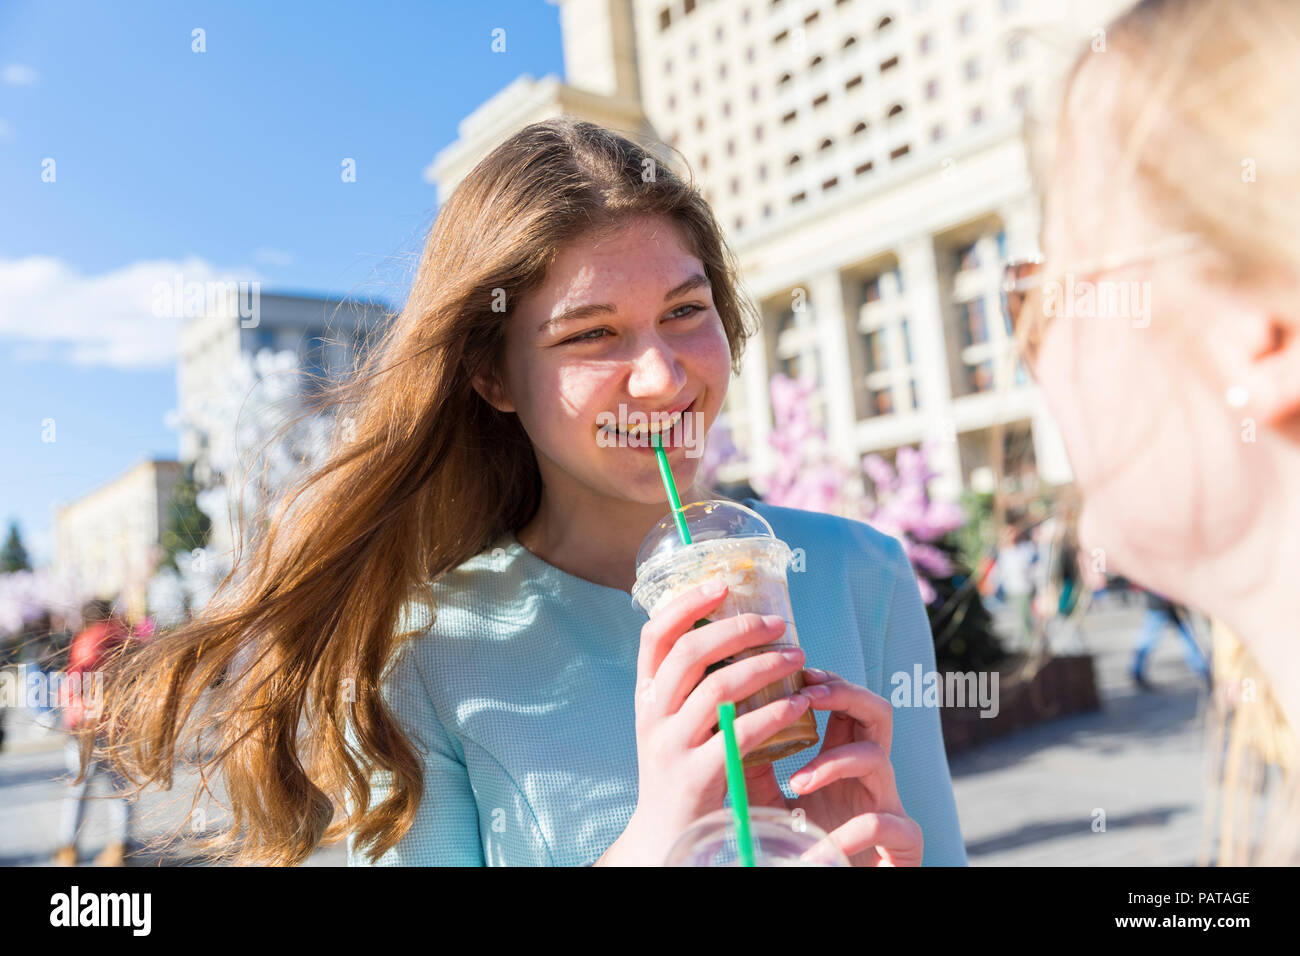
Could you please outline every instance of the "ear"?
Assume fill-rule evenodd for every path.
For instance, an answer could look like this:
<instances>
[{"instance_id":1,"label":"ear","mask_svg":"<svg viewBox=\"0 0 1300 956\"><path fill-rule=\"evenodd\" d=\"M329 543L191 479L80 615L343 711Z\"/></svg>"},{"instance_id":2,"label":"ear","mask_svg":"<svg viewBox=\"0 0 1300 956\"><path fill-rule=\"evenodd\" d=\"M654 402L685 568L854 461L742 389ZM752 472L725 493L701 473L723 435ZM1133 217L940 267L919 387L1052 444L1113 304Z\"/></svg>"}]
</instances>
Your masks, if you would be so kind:
<instances>
[{"instance_id":1,"label":"ear","mask_svg":"<svg viewBox=\"0 0 1300 956\"><path fill-rule=\"evenodd\" d=\"M1230 385L1244 387L1246 398L1245 409L1264 425L1276 428L1300 412L1300 316L1286 316L1262 309L1233 315L1229 334L1219 336L1215 346L1223 350L1219 355L1228 372Z\"/></svg>"},{"instance_id":2,"label":"ear","mask_svg":"<svg viewBox=\"0 0 1300 956\"><path fill-rule=\"evenodd\" d=\"M504 412L514 412L515 408L508 398L507 392L495 375L483 373L472 376L471 381L474 388L484 400L498 410Z\"/></svg>"}]
</instances>

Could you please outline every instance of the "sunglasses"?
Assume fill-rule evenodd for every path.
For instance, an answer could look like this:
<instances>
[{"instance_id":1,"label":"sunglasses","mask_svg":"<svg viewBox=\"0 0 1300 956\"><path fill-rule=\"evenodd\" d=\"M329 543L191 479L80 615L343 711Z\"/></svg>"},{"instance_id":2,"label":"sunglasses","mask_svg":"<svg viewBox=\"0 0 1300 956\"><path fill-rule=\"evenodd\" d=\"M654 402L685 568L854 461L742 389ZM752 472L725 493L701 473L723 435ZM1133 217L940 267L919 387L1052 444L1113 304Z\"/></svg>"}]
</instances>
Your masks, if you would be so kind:
<instances>
[{"instance_id":1,"label":"sunglasses","mask_svg":"<svg viewBox=\"0 0 1300 956\"><path fill-rule=\"evenodd\" d=\"M1136 250L1104 256L1078 264L1073 268L1049 276L1043 273L1044 260L1040 255L1009 260L1004 266L1001 288L1001 302L1006 324L1017 341L1026 364L1032 374L1048 318L1041 305L1042 289L1049 279L1059 280L1072 275L1079 279L1088 279L1114 269L1193 251L1199 245L1200 237L1193 233L1178 233Z\"/></svg>"}]
</instances>

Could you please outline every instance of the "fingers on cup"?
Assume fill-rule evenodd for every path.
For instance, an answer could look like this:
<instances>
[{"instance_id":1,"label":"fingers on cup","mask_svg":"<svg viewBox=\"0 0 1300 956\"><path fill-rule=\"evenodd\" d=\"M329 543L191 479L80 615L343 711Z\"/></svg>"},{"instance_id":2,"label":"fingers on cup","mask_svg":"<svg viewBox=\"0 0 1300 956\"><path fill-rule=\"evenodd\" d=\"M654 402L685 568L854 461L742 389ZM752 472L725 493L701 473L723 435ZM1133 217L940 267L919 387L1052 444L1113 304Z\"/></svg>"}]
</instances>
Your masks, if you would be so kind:
<instances>
[{"instance_id":1,"label":"fingers on cup","mask_svg":"<svg viewBox=\"0 0 1300 956\"><path fill-rule=\"evenodd\" d=\"M836 781L858 779L870 782L869 790L889 796L887 805L880 808L888 811L901 810L898 800L893 768L886 751L877 744L869 741L859 741L838 746L821 753L790 777L790 787L798 794L808 794Z\"/></svg>"},{"instance_id":2,"label":"fingers on cup","mask_svg":"<svg viewBox=\"0 0 1300 956\"><path fill-rule=\"evenodd\" d=\"M725 587L719 594L711 595L704 592L704 584L675 598L643 625L638 660L638 674L642 676L654 676L669 652L681 636L690 632L695 622L718 608L726 598L728 591Z\"/></svg>"},{"instance_id":3,"label":"fingers on cup","mask_svg":"<svg viewBox=\"0 0 1300 956\"><path fill-rule=\"evenodd\" d=\"M666 712L675 713L704 678L706 669L711 665L748 649L776 641L784 628L784 621L779 627L767 622L758 614L747 613L716 622L684 634L669 651L655 679L667 695Z\"/></svg>"},{"instance_id":4,"label":"fingers on cup","mask_svg":"<svg viewBox=\"0 0 1300 956\"><path fill-rule=\"evenodd\" d=\"M855 816L831 832L829 836L850 859L860 853L874 850L881 855L883 865L896 865L903 860L913 865L920 865L923 855L923 833L918 823L905 815L881 812L871 812Z\"/></svg>"},{"instance_id":5,"label":"fingers on cup","mask_svg":"<svg viewBox=\"0 0 1300 956\"><path fill-rule=\"evenodd\" d=\"M746 756L779 731L787 727L807 710L807 699L800 693L767 704L755 710L736 718L734 724L737 746L742 757ZM723 735L719 731L707 745L715 746L721 759L725 762L725 746Z\"/></svg>"},{"instance_id":6,"label":"fingers on cup","mask_svg":"<svg viewBox=\"0 0 1300 956\"><path fill-rule=\"evenodd\" d=\"M828 679L819 680L809 673L813 669L804 669L805 688L815 709L832 711L831 716L855 720L865 727L870 739L884 748L887 755L892 742L893 707L888 700L864 687L852 683L833 675Z\"/></svg>"},{"instance_id":7,"label":"fingers on cup","mask_svg":"<svg viewBox=\"0 0 1300 956\"><path fill-rule=\"evenodd\" d=\"M682 711L692 727L691 746L697 746L705 742L712 734L717 722L717 707L724 701L743 701L771 684L799 671L804 660L802 651L797 646L762 653L727 665L704 678L683 704ZM793 713L796 717L807 707L800 703L800 711ZM784 705L787 700L771 702L777 705Z\"/></svg>"}]
</instances>

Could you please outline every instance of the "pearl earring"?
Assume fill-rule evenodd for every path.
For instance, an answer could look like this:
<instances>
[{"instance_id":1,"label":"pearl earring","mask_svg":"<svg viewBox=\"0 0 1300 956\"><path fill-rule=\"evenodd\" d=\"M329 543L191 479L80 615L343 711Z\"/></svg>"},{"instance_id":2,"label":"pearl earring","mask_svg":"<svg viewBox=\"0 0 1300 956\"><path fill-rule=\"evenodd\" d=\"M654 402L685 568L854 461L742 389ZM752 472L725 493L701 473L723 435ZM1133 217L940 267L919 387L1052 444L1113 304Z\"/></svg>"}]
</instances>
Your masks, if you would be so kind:
<instances>
[{"instance_id":1,"label":"pearl earring","mask_svg":"<svg viewBox=\"0 0 1300 956\"><path fill-rule=\"evenodd\" d=\"M1228 389L1225 396L1228 405L1233 408L1242 408L1249 402L1250 396L1249 391L1244 386L1236 385Z\"/></svg>"}]
</instances>

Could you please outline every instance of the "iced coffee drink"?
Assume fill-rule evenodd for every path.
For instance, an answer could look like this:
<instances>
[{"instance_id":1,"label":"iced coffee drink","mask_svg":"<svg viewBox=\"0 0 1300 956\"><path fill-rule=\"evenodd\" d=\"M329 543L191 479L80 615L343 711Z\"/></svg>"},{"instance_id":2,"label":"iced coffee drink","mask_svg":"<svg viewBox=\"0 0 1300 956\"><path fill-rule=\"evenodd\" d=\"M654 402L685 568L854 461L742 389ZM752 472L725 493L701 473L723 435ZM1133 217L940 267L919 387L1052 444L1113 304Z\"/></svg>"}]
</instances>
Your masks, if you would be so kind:
<instances>
[{"instance_id":1,"label":"iced coffee drink","mask_svg":"<svg viewBox=\"0 0 1300 956\"><path fill-rule=\"evenodd\" d=\"M748 507L729 501L707 500L682 507L693 543L684 546L671 513L651 531L638 553L636 582L631 595L651 618L676 597L708 581L721 580L729 586L725 599L707 620L697 621L696 626L746 613L781 615L787 626L777 642L749 648L710 667L710 671L726 664L784 647L798 646L786 575L792 555L789 547L775 536L765 519ZM745 768L762 766L812 746L820 740L814 714L811 709L742 758ZM797 693L805 687L800 672L770 684L746 699L735 702L737 717Z\"/></svg>"}]
</instances>

